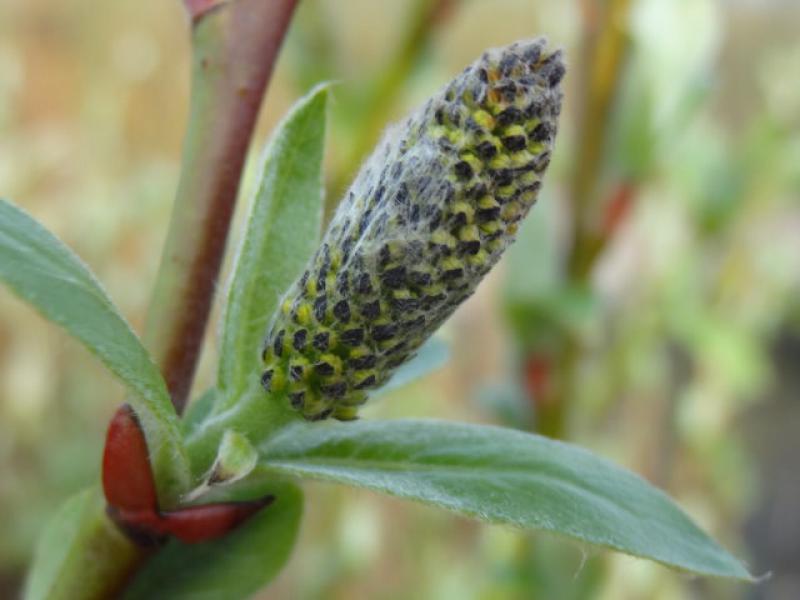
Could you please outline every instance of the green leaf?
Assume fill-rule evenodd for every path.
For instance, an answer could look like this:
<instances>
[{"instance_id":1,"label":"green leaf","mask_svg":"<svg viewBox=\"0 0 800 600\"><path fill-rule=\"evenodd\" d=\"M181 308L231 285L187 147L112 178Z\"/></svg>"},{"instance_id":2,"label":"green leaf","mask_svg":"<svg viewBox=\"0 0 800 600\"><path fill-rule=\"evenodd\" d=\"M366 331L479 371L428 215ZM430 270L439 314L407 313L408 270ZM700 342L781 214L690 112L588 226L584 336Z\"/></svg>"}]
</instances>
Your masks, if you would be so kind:
<instances>
[{"instance_id":1,"label":"green leaf","mask_svg":"<svg viewBox=\"0 0 800 600\"><path fill-rule=\"evenodd\" d=\"M440 507L487 521L546 531L586 543L609 548L694 573L748 580L752 578L741 564L701 531L668 497L642 479L582 449L542 437L503 428L425 420L398 420L339 424L297 424L287 427L261 446L262 467L281 473L359 486Z\"/></svg>"},{"instance_id":2,"label":"green leaf","mask_svg":"<svg viewBox=\"0 0 800 600\"><path fill-rule=\"evenodd\" d=\"M423 344L413 359L399 367L389 381L370 396L376 397L400 388L444 366L450 357L449 348L445 342L435 336Z\"/></svg>"},{"instance_id":3,"label":"green leaf","mask_svg":"<svg viewBox=\"0 0 800 600\"><path fill-rule=\"evenodd\" d=\"M48 319L61 326L101 360L132 392L129 400L144 427L159 489L172 499L186 489L189 471L179 434L178 421L162 376L146 350L101 286L81 260L61 242L28 215L10 203L0 199L0 278L17 294L32 305Z\"/></svg>"},{"instance_id":4,"label":"green leaf","mask_svg":"<svg viewBox=\"0 0 800 600\"><path fill-rule=\"evenodd\" d=\"M191 436L203 423L209 416L218 397L219 392L215 387L211 387L190 402L180 422L185 439Z\"/></svg>"},{"instance_id":5,"label":"green leaf","mask_svg":"<svg viewBox=\"0 0 800 600\"><path fill-rule=\"evenodd\" d=\"M109 593L109 586L114 587L124 578L131 564L138 561L140 550L130 542L108 518L105 513L105 501L97 488L83 491L67 500L48 524L39 540L31 569L28 575L24 596L25 600L75 600L104 597Z\"/></svg>"},{"instance_id":6,"label":"green leaf","mask_svg":"<svg viewBox=\"0 0 800 600\"><path fill-rule=\"evenodd\" d=\"M224 598L230 600L250 597L274 578L288 559L298 532L303 503L301 489L290 483L272 483L268 492L276 496L275 502L258 513L236 530L219 540L201 544L187 545L173 540L153 558L136 577L124 598L129 600L159 598L196 600Z\"/></svg>"},{"instance_id":7,"label":"green leaf","mask_svg":"<svg viewBox=\"0 0 800 600\"><path fill-rule=\"evenodd\" d=\"M266 327L284 293L301 272L309 257L318 245L322 214L322 165L328 86L317 87L300 99L278 127L266 149L262 176L251 209L242 243L237 255L224 318L217 386L223 391L236 392L244 388L247 380L260 369L259 348L265 334ZM224 401L235 402L236 393L227 393Z\"/></svg>"}]
</instances>

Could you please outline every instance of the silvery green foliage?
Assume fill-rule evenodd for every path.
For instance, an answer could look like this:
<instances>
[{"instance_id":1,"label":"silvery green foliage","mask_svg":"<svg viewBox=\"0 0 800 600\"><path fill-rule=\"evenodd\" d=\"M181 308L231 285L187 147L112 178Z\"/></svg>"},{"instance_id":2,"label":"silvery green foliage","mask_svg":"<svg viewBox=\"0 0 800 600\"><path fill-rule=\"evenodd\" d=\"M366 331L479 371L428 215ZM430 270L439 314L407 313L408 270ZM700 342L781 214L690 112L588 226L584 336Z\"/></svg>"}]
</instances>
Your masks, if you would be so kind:
<instances>
[{"instance_id":1,"label":"silvery green foliage","mask_svg":"<svg viewBox=\"0 0 800 600\"><path fill-rule=\"evenodd\" d=\"M269 392L286 395L290 404L310 420L333 416L343 420L354 418L368 391L384 383L470 294L514 239L519 223L535 202L550 158L562 101L560 83L565 73L561 52L548 49L545 39L536 39L488 51L404 121L390 128L344 197L318 249L302 275L289 290L271 322L263 349L264 370L262 383Z\"/></svg>"}]
</instances>

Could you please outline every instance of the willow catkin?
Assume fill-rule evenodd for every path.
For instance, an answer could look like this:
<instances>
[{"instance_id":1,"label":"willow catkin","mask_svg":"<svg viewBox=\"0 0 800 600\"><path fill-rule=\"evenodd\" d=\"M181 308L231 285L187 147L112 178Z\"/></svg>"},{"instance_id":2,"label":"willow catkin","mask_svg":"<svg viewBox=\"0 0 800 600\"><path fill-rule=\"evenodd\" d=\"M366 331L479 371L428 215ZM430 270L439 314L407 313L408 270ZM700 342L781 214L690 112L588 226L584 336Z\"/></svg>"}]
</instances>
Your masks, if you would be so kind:
<instances>
[{"instance_id":1,"label":"willow catkin","mask_svg":"<svg viewBox=\"0 0 800 600\"><path fill-rule=\"evenodd\" d=\"M270 324L263 348L263 386L271 393L284 394L293 407L311 420L333 417L343 420L355 418L357 407L365 402L368 390L381 386L473 291L515 237L519 223L536 201L543 174L549 163L563 96L559 86L565 72L560 49L552 52L542 38L488 51L400 124L391 127L363 167L340 204L320 245L301 276L290 288Z\"/></svg>"}]
</instances>

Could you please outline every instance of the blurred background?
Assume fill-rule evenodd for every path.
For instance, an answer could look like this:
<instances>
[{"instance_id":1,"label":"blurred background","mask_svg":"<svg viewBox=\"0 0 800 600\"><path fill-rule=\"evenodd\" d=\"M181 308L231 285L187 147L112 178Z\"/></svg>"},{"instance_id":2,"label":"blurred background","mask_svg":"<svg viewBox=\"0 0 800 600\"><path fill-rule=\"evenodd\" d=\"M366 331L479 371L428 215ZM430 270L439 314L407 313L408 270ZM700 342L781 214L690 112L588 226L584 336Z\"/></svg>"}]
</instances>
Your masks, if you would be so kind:
<instances>
[{"instance_id":1,"label":"blurred background","mask_svg":"<svg viewBox=\"0 0 800 600\"><path fill-rule=\"evenodd\" d=\"M555 156L540 200L507 258L442 330L453 346L450 363L434 375L372 403L365 416L427 416L496 423L576 442L636 471L674 496L693 517L768 581L752 587L686 577L650 563L504 528L481 525L437 511L359 491L315 484L307 487L306 517L291 563L264 597L311 599L674 599L689 598L800 599L800 79L800 5L794 0L402 0L302 0L271 85L259 127L258 149L294 99L320 80L339 80L331 111L326 167L331 206L387 124L416 105L488 48L543 33L565 49L569 63L564 111ZM188 96L186 19L179 2L1 0L0 5L0 194L17 202L74 248L94 270L137 330L143 323L175 189ZM104 428L123 391L88 354L10 294L0 288L0 598L15 596L39 529L61 500L97 478ZM207 383L216 357L212 330L197 389ZM246 200L259 152L252 156L242 197Z\"/></svg>"}]
</instances>

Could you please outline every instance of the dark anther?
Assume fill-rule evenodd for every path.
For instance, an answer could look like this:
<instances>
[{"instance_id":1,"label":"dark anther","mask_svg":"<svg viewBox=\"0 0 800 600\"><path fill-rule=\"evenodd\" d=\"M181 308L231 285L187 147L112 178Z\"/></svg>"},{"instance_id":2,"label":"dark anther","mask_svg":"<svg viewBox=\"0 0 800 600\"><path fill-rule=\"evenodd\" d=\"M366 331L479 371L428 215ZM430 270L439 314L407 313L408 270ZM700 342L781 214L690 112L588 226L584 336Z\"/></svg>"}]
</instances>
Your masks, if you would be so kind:
<instances>
[{"instance_id":1,"label":"dark anther","mask_svg":"<svg viewBox=\"0 0 800 600\"><path fill-rule=\"evenodd\" d=\"M326 288L326 281L327 271L324 267L323 269L321 269L317 278L317 292L324 292Z\"/></svg>"},{"instance_id":2,"label":"dark anther","mask_svg":"<svg viewBox=\"0 0 800 600\"><path fill-rule=\"evenodd\" d=\"M361 328L355 328L353 329L346 330L341 334L340 338L343 343L350 346L356 346L363 342L364 336L364 330Z\"/></svg>"},{"instance_id":3,"label":"dark anther","mask_svg":"<svg viewBox=\"0 0 800 600\"><path fill-rule=\"evenodd\" d=\"M303 367L300 365L292 365L289 370L290 376L294 381L298 381L302 379L304 371Z\"/></svg>"},{"instance_id":4,"label":"dark anther","mask_svg":"<svg viewBox=\"0 0 800 600\"><path fill-rule=\"evenodd\" d=\"M390 301L392 306L396 309L400 311L411 311L416 310L419 306L419 300L415 298L394 298Z\"/></svg>"},{"instance_id":5,"label":"dark anther","mask_svg":"<svg viewBox=\"0 0 800 600\"><path fill-rule=\"evenodd\" d=\"M325 313L327 309L327 299L325 295L321 295L316 298L314 305L314 313L316 318L318 322L323 322L325 318Z\"/></svg>"},{"instance_id":6,"label":"dark anther","mask_svg":"<svg viewBox=\"0 0 800 600\"><path fill-rule=\"evenodd\" d=\"M444 199L445 204L451 204L455 198L455 189L452 183L445 181L442 187L442 195Z\"/></svg>"},{"instance_id":7,"label":"dark anther","mask_svg":"<svg viewBox=\"0 0 800 600\"><path fill-rule=\"evenodd\" d=\"M292 407L297 410L302 409L304 405L305 395L305 391L297 391L289 394L290 402Z\"/></svg>"},{"instance_id":8,"label":"dark anther","mask_svg":"<svg viewBox=\"0 0 800 600\"><path fill-rule=\"evenodd\" d=\"M359 222L358 232L359 236L363 235L367 228L370 222L372 211L368 209L361 218Z\"/></svg>"},{"instance_id":9,"label":"dark anther","mask_svg":"<svg viewBox=\"0 0 800 600\"><path fill-rule=\"evenodd\" d=\"M560 83L564 76L566 72L565 67L560 63L552 67L548 76L548 82L550 87L554 87Z\"/></svg>"},{"instance_id":10,"label":"dark anther","mask_svg":"<svg viewBox=\"0 0 800 600\"><path fill-rule=\"evenodd\" d=\"M457 212L451 217L450 221L452 226L458 228L462 227L467 224L467 216L465 212Z\"/></svg>"},{"instance_id":11,"label":"dark anther","mask_svg":"<svg viewBox=\"0 0 800 600\"><path fill-rule=\"evenodd\" d=\"M544 152L538 159L536 167L535 172L540 174L546 169L550 162L551 157L549 152Z\"/></svg>"},{"instance_id":12,"label":"dark anther","mask_svg":"<svg viewBox=\"0 0 800 600\"><path fill-rule=\"evenodd\" d=\"M401 206L407 205L409 196L408 186L404 182L399 188L394 198L395 203ZM400 163L396 163L396 166L400 165ZM395 177L399 177L399 173L398 175ZM393 171L397 169L393 169Z\"/></svg>"},{"instance_id":13,"label":"dark anther","mask_svg":"<svg viewBox=\"0 0 800 600\"><path fill-rule=\"evenodd\" d=\"M465 241L459 242L458 247L459 251L465 254L476 255L480 250L481 245L480 241L474 240L469 241Z\"/></svg>"},{"instance_id":14,"label":"dark anther","mask_svg":"<svg viewBox=\"0 0 800 600\"><path fill-rule=\"evenodd\" d=\"M498 218L500 214L500 207L494 207L488 208L478 209L476 213L477 217L482 221L490 221L494 220Z\"/></svg>"},{"instance_id":15,"label":"dark anther","mask_svg":"<svg viewBox=\"0 0 800 600\"><path fill-rule=\"evenodd\" d=\"M380 304L378 300L365 304L361 310L361 314L366 318L370 320L377 318L380 314Z\"/></svg>"},{"instance_id":16,"label":"dark anther","mask_svg":"<svg viewBox=\"0 0 800 600\"><path fill-rule=\"evenodd\" d=\"M353 358L349 361L352 367L356 369L369 369L375 367L377 360L375 355L366 355L359 357Z\"/></svg>"},{"instance_id":17,"label":"dark anther","mask_svg":"<svg viewBox=\"0 0 800 600\"><path fill-rule=\"evenodd\" d=\"M406 256L411 260L416 260L414 261L422 260L422 254L425 250L425 243L421 240L410 240L406 246Z\"/></svg>"},{"instance_id":18,"label":"dark anther","mask_svg":"<svg viewBox=\"0 0 800 600\"><path fill-rule=\"evenodd\" d=\"M393 346L383 353L387 356L395 355L400 352L401 352L407 348L407 342L403 341Z\"/></svg>"},{"instance_id":19,"label":"dark anther","mask_svg":"<svg viewBox=\"0 0 800 600\"><path fill-rule=\"evenodd\" d=\"M264 371L261 377L260 381L263 388L268 392L270 391L272 378L274 373L274 369L269 369Z\"/></svg>"},{"instance_id":20,"label":"dark anther","mask_svg":"<svg viewBox=\"0 0 800 600\"><path fill-rule=\"evenodd\" d=\"M276 356L280 357L282 355L283 347L283 341L285 333L285 330L281 330L277 335L274 340L273 345L273 350Z\"/></svg>"},{"instance_id":21,"label":"dark anther","mask_svg":"<svg viewBox=\"0 0 800 600\"><path fill-rule=\"evenodd\" d=\"M501 73L503 77L507 77L510 75L511 71L516 64L518 60L517 56L512 53L506 53L501 60L499 66Z\"/></svg>"},{"instance_id":22,"label":"dark anther","mask_svg":"<svg viewBox=\"0 0 800 600\"><path fill-rule=\"evenodd\" d=\"M504 100L509 103L514 101L517 91L516 85L512 82L507 82L494 88L496 92L501 94Z\"/></svg>"},{"instance_id":23,"label":"dark anther","mask_svg":"<svg viewBox=\"0 0 800 600\"><path fill-rule=\"evenodd\" d=\"M503 138L502 141L504 145L509 151L516 152L521 150L525 148L526 144L526 139L524 135L518 135L514 136L508 136Z\"/></svg>"},{"instance_id":24,"label":"dark anther","mask_svg":"<svg viewBox=\"0 0 800 600\"><path fill-rule=\"evenodd\" d=\"M392 324L376 325L373 330L373 338L377 341L385 341L390 339L394 337L397 333L397 329L396 325Z\"/></svg>"},{"instance_id":25,"label":"dark anther","mask_svg":"<svg viewBox=\"0 0 800 600\"><path fill-rule=\"evenodd\" d=\"M491 174L494 181L498 186L503 187L511 184L513 180L513 175L511 169L497 169L499 170L492 171Z\"/></svg>"},{"instance_id":26,"label":"dark anther","mask_svg":"<svg viewBox=\"0 0 800 600\"><path fill-rule=\"evenodd\" d=\"M351 314L349 305L346 300L341 300L335 304L333 310L334 316L340 321L344 323L350 322Z\"/></svg>"},{"instance_id":27,"label":"dark anther","mask_svg":"<svg viewBox=\"0 0 800 600\"><path fill-rule=\"evenodd\" d=\"M314 364L314 369L316 373L322 376L332 376L335 372L334 366L325 361L321 361Z\"/></svg>"},{"instance_id":28,"label":"dark anther","mask_svg":"<svg viewBox=\"0 0 800 600\"><path fill-rule=\"evenodd\" d=\"M403 323L403 327L407 328L412 330L417 329L424 327L426 320L424 315L420 315L412 321Z\"/></svg>"},{"instance_id":29,"label":"dark anther","mask_svg":"<svg viewBox=\"0 0 800 600\"><path fill-rule=\"evenodd\" d=\"M542 185L541 181L536 181L531 184L530 185L523 188L522 191L529 191L535 193L536 193L540 190Z\"/></svg>"},{"instance_id":30,"label":"dark anther","mask_svg":"<svg viewBox=\"0 0 800 600\"><path fill-rule=\"evenodd\" d=\"M486 185L482 183L477 184L467 189L466 194L467 198L478 199L486 195L488 191Z\"/></svg>"},{"instance_id":31,"label":"dark anther","mask_svg":"<svg viewBox=\"0 0 800 600\"><path fill-rule=\"evenodd\" d=\"M464 273L463 268L452 268L454 269L449 269L443 272L442 277L443 279L448 281L457 279L462 277Z\"/></svg>"},{"instance_id":32,"label":"dark anther","mask_svg":"<svg viewBox=\"0 0 800 600\"><path fill-rule=\"evenodd\" d=\"M427 286L432 283L432 279L430 274L425 272L417 271L412 271L408 274L408 278L412 285L421 286Z\"/></svg>"},{"instance_id":33,"label":"dark anther","mask_svg":"<svg viewBox=\"0 0 800 600\"><path fill-rule=\"evenodd\" d=\"M293 340L293 346L298 352L302 350L306 343L307 339L307 329L300 329L294 333Z\"/></svg>"},{"instance_id":34,"label":"dark anther","mask_svg":"<svg viewBox=\"0 0 800 600\"><path fill-rule=\"evenodd\" d=\"M357 291L361 294L368 294L372 292L372 285L370 277L368 273L362 273L358 278L356 286Z\"/></svg>"},{"instance_id":35,"label":"dark anther","mask_svg":"<svg viewBox=\"0 0 800 600\"><path fill-rule=\"evenodd\" d=\"M536 142L544 142L548 140L550 136L550 127L545 123L541 123L535 127L531 134L531 139Z\"/></svg>"},{"instance_id":36,"label":"dark anther","mask_svg":"<svg viewBox=\"0 0 800 600\"><path fill-rule=\"evenodd\" d=\"M386 366L389 370L397 367L407 361L408 353L404 353L391 358L387 361Z\"/></svg>"},{"instance_id":37,"label":"dark anther","mask_svg":"<svg viewBox=\"0 0 800 600\"><path fill-rule=\"evenodd\" d=\"M423 309L428 310L434 307L446 299L446 296L443 292L438 294L425 296L423 299Z\"/></svg>"},{"instance_id":38,"label":"dark anther","mask_svg":"<svg viewBox=\"0 0 800 600\"><path fill-rule=\"evenodd\" d=\"M337 291L340 295L347 296L349 293L348 274L345 270L338 275L336 282L336 287ZM348 242L351 240L347 240Z\"/></svg>"},{"instance_id":39,"label":"dark anther","mask_svg":"<svg viewBox=\"0 0 800 600\"><path fill-rule=\"evenodd\" d=\"M469 179L472 177L473 173L472 167L465 161L460 161L455 165L454 169L457 177L461 179Z\"/></svg>"},{"instance_id":40,"label":"dark anther","mask_svg":"<svg viewBox=\"0 0 800 600\"><path fill-rule=\"evenodd\" d=\"M343 381L342 381L320 386L320 390L326 395L330 397L336 398L340 398L344 396L347 390L347 384Z\"/></svg>"},{"instance_id":41,"label":"dark anther","mask_svg":"<svg viewBox=\"0 0 800 600\"><path fill-rule=\"evenodd\" d=\"M322 332L315 335L312 343L315 348L320 351L325 351L328 349L330 336L328 332Z\"/></svg>"},{"instance_id":42,"label":"dark anther","mask_svg":"<svg viewBox=\"0 0 800 600\"><path fill-rule=\"evenodd\" d=\"M532 65L538 62L541 54L541 50L540 46L536 45L531 45L524 51L523 55L523 59L528 63Z\"/></svg>"},{"instance_id":43,"label":"dark anther","mask_svg":"<svg viewBox=\"0 0 800 600\"><path fill-rule=\"evenodd\" d=\"M485 140L476 146L476 151L478 155L482 160L487 161L494 157L497 153L497 149L494 144L487 140Z\"/></svg>"},{"instance_id":44,"label":"dark anther","mask_svg":"<svg viewBox=\"0 0 800 600\"><path fill-rule=\"evenodd\" d=\"M376 377L373 373L353 386L357 390L361 390L369 387L374 385L376 381Z\"/></svg>"},{"instance_id":45,"label":"dark anther","mask_svg":"<svg viewBox=\"0 0 800 600\"><path fill-rule=\"evenodd\" d=\"M522 118L522 114L520 110L513 106L509 107L500 113L497 117L497 124L501 127L505 127L512 124L519 122Z\"/></svg>"},{"instance_id":46,"label":"dark anther","mask_svg":"<svg viewBox=\"0 0 800 600\"><path fill-rule=\"evenodd\" d=\"M381 275L383 285L389 288L394 289L401 288L405 281L405 266L398 266L387 270Z\"/></svg>"},{"instance_id":47,"label":"dark anther","mask_svg":"<svg viewBox=\"0 0 800 600\"><path fill-rule=\"evenodd\" d=\"M526 120L530 120L540 117L542 113L542 105L536 101L533 101L529 106L525 108L524 112L524 116Z\"/></svg>"},{"instance_id":48,"label":"dark anther","mask_svg":"<svg viewBox=\"0 0 800 600\"><path fill-rule=\"evenodd\" d=\"M442 210L437 209L433 214L431 219L429 228L431 232L435 231L441 225L442 215Z\"/></svg>"}]
</instances>

